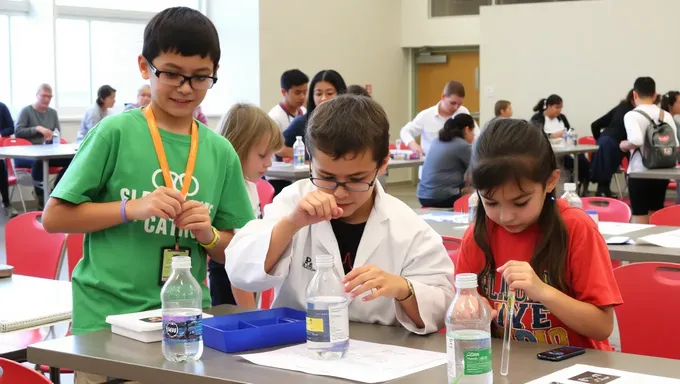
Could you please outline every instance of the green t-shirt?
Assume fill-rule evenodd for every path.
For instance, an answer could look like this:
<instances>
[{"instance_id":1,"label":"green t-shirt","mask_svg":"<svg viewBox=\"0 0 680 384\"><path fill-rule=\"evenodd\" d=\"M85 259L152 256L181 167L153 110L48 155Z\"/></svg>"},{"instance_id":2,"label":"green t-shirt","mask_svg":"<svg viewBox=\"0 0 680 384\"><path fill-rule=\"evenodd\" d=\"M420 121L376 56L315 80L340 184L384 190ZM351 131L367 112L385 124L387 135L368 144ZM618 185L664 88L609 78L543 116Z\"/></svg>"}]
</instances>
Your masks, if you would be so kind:
<instances>
[{"instance_id":1,"label":"green t-shirt","mask_svg":"<svg viewBox=\"0 0 680 384\"><path fill-rule=\"evenodd\" d=\"M73 309L72 332L78 334L108 328L105 318L109 315L136 312L159 308L161 304L159 278L161 259L161 247L173 247L175 230L172 220L153 217L147 220L123 224L85 235L84 256L75 269L72 278ZM87 202L104 203L139 198L165 185L146 120L139 108L106 118L85 138L67 171L51 196L76 204ZM240 228L253 218L239 159L232 146L226 139L199 123L199 142L195 170L187 198L202 202L208 206L213 226L220 230ZM190 146L190 136L176 134L159 129L176 189L181 189ZM179 230L180 246L191 248L192 274L203 286L203 307L210 307L210 295L205 284L207 254L189 231Z\"/></svg>"}]
</instances>

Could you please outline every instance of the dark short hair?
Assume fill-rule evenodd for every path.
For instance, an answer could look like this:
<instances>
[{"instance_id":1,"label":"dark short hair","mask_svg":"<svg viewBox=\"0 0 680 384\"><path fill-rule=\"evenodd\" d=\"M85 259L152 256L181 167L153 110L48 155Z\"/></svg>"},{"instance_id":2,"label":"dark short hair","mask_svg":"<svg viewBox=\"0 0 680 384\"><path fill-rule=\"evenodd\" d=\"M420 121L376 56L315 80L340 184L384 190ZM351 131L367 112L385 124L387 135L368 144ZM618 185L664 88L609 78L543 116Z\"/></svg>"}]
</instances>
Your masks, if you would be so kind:
<instances>
[{"instance_id":1,"label":"dark short hair","mask_svg":"<svg viewBox=\"0 0 680 384\"><path fill-rule=\"evenodd\" d=\"M676 100L680 94L680 92L676 91L669 91L669 92L663 95L662 97L661 104L661 108L665 110L667 112L671 113L672 106L675 104Z\"/></svg>"},{"instance_id":2,"label":"dark short hair","mask_svg":"<svg viewBox=\"0 0 680 384\"><path fill-rule=\"evenodd\" d=\"M360 96L371 97L371 96L365 88L359 85L354 84L347 87L347 91L345 91L349 94L359 95Z\"/></svg>"},{"instance_id":3,"label":"dark short hair","mask_svg":"<svg viewBox=\"0 0 680 384\"><path fill-rule=\"evenodd\" d=\"M653 97L656 92L656 85L654 80L650 77L638 77L634 83L633 89L639 96L644 97Z\"/></svg>"},{"instance_id":4,"label":"dark short hair","mask_svg":"<svg viewBox=\"0 0 680 384\"><path fill-rule=\"evenodd\" d=\"M495 116L500 116L501 112L507 109L511 104L511 102L506 100L498 100L495 104L494 108Z\"/></svg>"},{"instance_id":5,"label":"dark short hair","mask_svg":"<svg viewBox=\"0 0 680 384\"><path fill-rule=\"evenodd\" d=\"M204 15L198 11L187 7L174 7L165 9L154 16L145 27L142 54L145 59L151 61L163 53L175 53L185 56L198 56L202 58L209 57L213 62L215 70L218 66L221 54L218 33L213 23Z\"/></svg>"},{"instance_id":6,"label":"dark short hair","mask_svg":"<svg viewBox=\"0 0 680 384\"><path fill-rule=\"evenodd\" d=\"M116 89L115 89L109 85L103 85L98 89L96 103L101 107L103 106L104 102L104 100L112 94L116 92Z\"/></svg>"},{"instance_id":7,"label":"dark short hair","mask_svg":"<svg viewBox=\"0 0 680 384\"><path fill-rule=\"evenodd\" d=\"M534 112L542 113L546 110L548 106L555 105L560 105L563 103L563 99L558 95L554 94L552 94L546 98L542 99L540 99L533 109Z\"/></svg>"},{"instance_id":8,"label":"dark short hair","mask_svg":"<svg viewBox=\"0 0 680 384\"><path fill-rule=\"evenodd\" d=\"M321 81L327 82L335 87L337 95L343 94L346 92L347 88L346 84L343 78L337 71L331 69L319 71L313 78L310 83L307 99L307 114L311 115L317 107L314 98L314 89L317 83Z\"/></svg>"},{"instance_id":9,"label":"dark short hair","mask_svg":"<svg viewBox=\"0 0 680 384\"><path fill-rule=\"evenodd\" d=\"M310 155L313 157L315 151L320 151L336 159L340 158L346 155L357 155L370 150L375 161L380 165L389 154L389 121L383 108L373 99L357 95L345 94L334 98L317 107L315 113L310 116L307 124L305 141L308 145Z\"/></svg>"},{"instance_id":10,"label":"dark short hair","mask_svg":"<svg viewBox=\"0 0 680 384\"><path fill-rule=\"evenodd\" d=\"M457 81L448 81L444 88L443 94L448 97L448 96L455 95L461 97L465 97L465 89L462 83Z\"/></svg>"},{"instance_id":11,"label":"dark short hair","mask_svg":"<svg viewBox=\"0 0 680 384\"><path fill-rule=\"evenodd\" d=\"M439 140L443 142L447 142L453 140L454 137L464 138L464 129L469 128L474 129L475 125L475 122L471 115L462 113L448 119L445 123L443 128L439 132Z\"/></svg>"},{"instance_id":12,"label":"dark short hair","mask_svg":"<svg viewBox=\"0 0 680 384\"><path fill-rule=\"evenodd\" d=\"M309 83L309 79L307 75L298 69L292 69L286 71L281 75L280 84L281 88L287 91L296 86L300 86Z\"/></svg>"}]
</instances>

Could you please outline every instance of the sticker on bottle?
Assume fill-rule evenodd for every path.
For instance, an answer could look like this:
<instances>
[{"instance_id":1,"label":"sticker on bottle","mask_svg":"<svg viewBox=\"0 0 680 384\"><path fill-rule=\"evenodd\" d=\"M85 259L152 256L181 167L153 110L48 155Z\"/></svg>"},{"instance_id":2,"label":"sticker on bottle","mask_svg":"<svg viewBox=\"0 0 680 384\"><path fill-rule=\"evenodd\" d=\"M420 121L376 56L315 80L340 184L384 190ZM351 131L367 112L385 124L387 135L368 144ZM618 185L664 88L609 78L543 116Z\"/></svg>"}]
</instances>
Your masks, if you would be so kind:
<instances>
[{"instance_id":1,"label":"sticker on bottle","mask_svg":"<svg viewBox=\"0 0 680 384\"><path fill-rule=\"evenodd\" d=\"M197 342L202 339L202 314L189 316L163 316L162 325L163 341L167 343L184 343Z\"/></svg>"},{"instance_id":2,"label":"sticker on bottle","mask_svg":"<svg viewBox=\"0 0 680 384\"><path fill-rule=\"evenodd\" d=\"M306 322L307 340L313 342L329 342L333 343L349 339L349 328L348 307L346 303L331 306L327 309L318 310L314 309L307 309Z\"/></svg>"},{"instance_id":3,"label":"sticker on bottle","mask_svg":"<svg viewBox=\"0 0 680 384\"><path fill-rule=\"evenodd\" d=\"M464 367L464 375L479 375L488 373L492 371L491 347L486 349L470 350L464 351L463 355Z\"/></svg>"}]
</instances>

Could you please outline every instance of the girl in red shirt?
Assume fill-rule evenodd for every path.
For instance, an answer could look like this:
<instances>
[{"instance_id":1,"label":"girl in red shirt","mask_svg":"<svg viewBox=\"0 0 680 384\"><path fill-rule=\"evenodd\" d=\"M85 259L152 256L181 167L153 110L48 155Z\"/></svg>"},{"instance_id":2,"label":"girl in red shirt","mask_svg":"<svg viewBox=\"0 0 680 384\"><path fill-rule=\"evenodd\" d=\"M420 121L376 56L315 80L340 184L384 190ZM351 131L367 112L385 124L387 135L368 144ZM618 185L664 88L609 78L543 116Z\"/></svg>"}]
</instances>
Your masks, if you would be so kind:
<instances>
[{"instance_id":1,"label":"girl in red shirt","mask_svg":"<svg viewBox=\"0 0 680 384\"><path fill-rule=\"evenodd\" d=\"M523 120L507 119L499 121L482 132L475 145L469 170L472 182L480 197L475 220L464 236L455 273L478 273L481 293L499 314L492 324L493 335L502 338L504 302L507 287L515 291L516 299L512 338L517 340L612 350L607 340L613 329L614 306L623 303L614 278L608 249L594 222L583 210L571 207L562 199L555 200L555 190L560 174L552 147L548 139L539 128Z\"/></svg>"}]
</instances>

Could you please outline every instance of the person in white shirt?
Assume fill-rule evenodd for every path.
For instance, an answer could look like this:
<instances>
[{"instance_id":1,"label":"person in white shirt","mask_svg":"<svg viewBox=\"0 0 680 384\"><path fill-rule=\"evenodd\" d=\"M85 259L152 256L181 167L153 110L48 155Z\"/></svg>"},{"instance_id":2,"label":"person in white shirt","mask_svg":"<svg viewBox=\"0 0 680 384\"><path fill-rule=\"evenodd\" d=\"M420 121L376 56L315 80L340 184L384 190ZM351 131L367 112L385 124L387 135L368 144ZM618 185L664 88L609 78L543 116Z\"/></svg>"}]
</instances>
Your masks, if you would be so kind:
<instances>
[{"instance_id":1,"label":"person in white shirt","mask_svg":"<svg viewBox=\"0 0 680 384\"><path fill-rule=\"evenodd\" d=\"M262 218L262 211L256 183L267 182L261 179L272 163L272 157L283 145L283 137L276 123L262 110L254 105L246 104L234 104L227 113L220 126L220 134L229 140L240 159L246 186L255 218ZM252 293L240 290L231 286L230 281L223 264L218 263L211 259L208 266L210 277L210 288L212 305L229 304L251 307L255 306L254 297Z\"/></svg>"},{"instance_id":2,"label":"person in white shirt","mask_svg":"<svg viewBox=\"0 0 680 384\"><path fill-rule=\"evenodd\" d=\"M426 155L433 140L437 138L440 130L442 129L446 120L460 114L470 114L469 110L462 105L465 97L465 89L462 83L455 81L449 81L445 86L440 101L435 105L420 112L412 121L408 123L401 129L400 136L402 142L409 146L410 149L422 155ZM478 126L475 122L475 137L478 136L480 131ZM415 140L416 136L421 136L421 142L419 145Z\"/></svg>"},{"instance_id":3,"label":"person in white shirt","mask_svg":"<svg viewBox=\"0 0 680 384\"><path fill-rule=\"evenodd\" d=\"M225 252L226 268L234 286L251 291L275 290L274 307L289 307L300 310L306 309L306 288L315 273L315 256L327 254L334 257L334 267L344 279L345 290L349 295L349 317L351 321L389 325L400 324L411 332L422 334L436 332L444 326L445 314L454 294L453 285L454 266L443 245L441 237L410 208L401 201L385 193L376 177L385 171L389 158L389 123L382 107L370 98L354 95L340 95L318 106L308 122L305 134L311 161L310 179L301 180L283 190L265 210L264 219L251 221L236 233Z\"/></svg>"},{"instance_id":4,"label":"person in white shirt","mask_svg":"<svg viewBox=\"0 0 680 384\"><path fill-rule=\"evenodd\" d=\"M663 121L672 127L677 137L677 129L672 115L664 111L655 104L657 97L655 81L650 77L639 77L634 84L634 100L636 108L624 115L624 123L627 135L627 140L623 140L620 145L621 150L630 152L631 156L629 162L628 173L635 172L643 172L648 169L643 165L641 152L645 139L645 133L650 124L648 119L641 112L646 114L657 123ZM632 222L645 224L649 223L649 215L655 211L663 208L669 180L629 178L628 177L628 187L632 212Z\"/></svg>"},{"instance_id":5,"label":"person in white shirt","mask_svg":"<svg viewBox=\"0 0 680 384\"><path fill-rule=\"evenodd\" d=\"M268 114L275 122L279 127L280 131L283 132L295 117L305 114L306 110L304 106L308 90L308 86L309 80L308 76L298 69L292 69L284 72L281 76L280 81L281 93L283 97L282 101L271 109Z\"/></svg>"}]
</instances>

